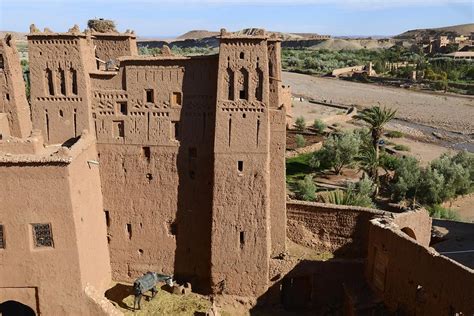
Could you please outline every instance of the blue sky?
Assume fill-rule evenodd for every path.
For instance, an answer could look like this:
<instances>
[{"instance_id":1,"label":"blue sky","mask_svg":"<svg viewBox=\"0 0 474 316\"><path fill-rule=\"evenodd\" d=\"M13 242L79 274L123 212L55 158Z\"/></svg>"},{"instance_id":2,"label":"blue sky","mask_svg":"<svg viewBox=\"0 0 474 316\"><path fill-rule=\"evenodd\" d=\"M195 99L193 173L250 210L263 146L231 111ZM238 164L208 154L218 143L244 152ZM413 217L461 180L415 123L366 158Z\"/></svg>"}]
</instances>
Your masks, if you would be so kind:
<instances>
[{"instance_id":1,"label":"blue sky","mask_svg":"<svg viewBox=\"0 0 474 316\"><path fill-rule=\"evenodd\" d=\"M268 30L288 32L311 32L335 35L394 35L409 29L441 26L470 23L474 23L474 0L272 0L154 0L4 0L0 0L0 30L5 30L27 32L30 24L34 23L40 28L48 27L55 31L65 31L77 22L84 29L87 19L95 17L102 17L115 20L119 30L134 29L139 36L172 36L181 34L189 30L196 29L218 30L223 27L233 31L248 27L262 27Z\"/></svg>"}]
</instances>

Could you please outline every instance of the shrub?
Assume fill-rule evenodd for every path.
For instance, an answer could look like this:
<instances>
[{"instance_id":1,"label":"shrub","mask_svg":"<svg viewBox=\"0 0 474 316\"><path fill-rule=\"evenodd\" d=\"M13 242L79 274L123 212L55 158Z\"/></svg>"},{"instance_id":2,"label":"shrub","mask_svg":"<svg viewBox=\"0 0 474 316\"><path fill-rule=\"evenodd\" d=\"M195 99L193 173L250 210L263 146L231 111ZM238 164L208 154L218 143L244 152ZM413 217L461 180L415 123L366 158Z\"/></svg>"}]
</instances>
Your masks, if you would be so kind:
<instances>
[{"instance_id":1,"label":"shrub","mask_svg":"<svg viewBox=\"0 0 474 316\"><path fill-rule=\"evenodd\" d=\"M296 184L296 193L298 198L307 201L313 201L315 200L316 192L316 185L314 184L312 175L306 175L303 180L298 181Z\"/></svg>"},{"instance_id":2,"label":"shrub","mask_svg":"<svg viewBox=\"0 0 474 316\"><path fill-rule=\"evenodd\" d=\"M315 129L317 133L322 134L326 128L326 124L321 120L320 119L316 119L313 124L313 128Z\"/></svg>"},{"instance_id":3,"label":"shrub","mask_svg":"<svg viewBox=\"0 0 474 316\"><path fill-rule=\"evenodd\" d=\"M315 153L309 164L314 168L317 168L321 166L324 168L332 168L336 174L340 174L344 167L352 165L355 161L356 156L358 155L361 144L361 141L358 135L351 132L345 132L339 135L331 135L324 143L322 149Z\"/></svg>"},{"instance_id":4,"label":"shrub","mask_svg":"<svg viewBox=\"0 0 474 316\"><path fill-rule=\"evenodd\" d=\"M295 137L296 144L298 148L304 147L306 143L306 141L303 135L299 134L298 133Z\"/></svg>"},{"instance_id":5,"label":"shrub","mask_svg":"<svg viewBox=\"0 0 474 316\"><path fill-rule=\"evenodd\" d=\"M393 196L395 200L399 201L405 198L412 198L416 195L419 185L420 181L421 169L418 161L413 157L405 157L400 160L398 166L396 167L393 181L391 185L391 189Z\"/></svg>"},{"instance_id":6,"label":"shrub","mask_svg":"<svg viewBox=\"0 0 474 316\"><path fill-rule=\"evenodd\" d=\"M446 154L437 159L432 161L428 167L421 170L416 159L409 157L401 159L395 171L395 175L391 185L391 190L394 195L395 199L400 200L404 198L419 198L420 203L431 204L437 204L462 194L470 193L474 187L474 177L473 173L474 167L474 157L464 151L452 157Z\"/></svg>"},{"instance_id":7,"label":"shrub","mask_svg":"<svg viewBox=\"0 0 474 316\"><path fill-rule=\"evenodd\" d=\"M427 208L429 213L431 217L440 219L459 220L459 216L456 212L451 209L448 209L443 207L439 205L432 205L434 206L430 206Z\"/></svg>"},{"instance_id":8,"label":"shrub","mask_svg":"<svg viewBox=\"0 0 474 316\"><path fill-rule=\"evenodd\" d=\"M394 147L395 150L400 151L410 151L410 147L407 146L402 144L396 144Z\"/></svg>"},{"instance_id":9,"label":"shrub","mask_svg":"<svg viewBox=\"0 0 474 316\"><path fill-rule=\"evenodd\" d=\"M442 175L443 180L440 184L441 188L437 199L427 201L433 203L444 201L455 197L455 196L468 193L473 185L471 172L470 168L474 168L468 164L467 160L465 166L463 166L461 157L457 155L453 157L446 154L431 162L426 171L427 175L433 173L437 173L439 179ZM429 187L424 189L426 190L432 189L427 185L431 183L429 182L424 185ZM441 182L441 180L437 181Z\"/></svg>"},{"instance_id":10,"label":"shrub","mask_svg":"<svg viewBox=\"0 0 474 316\"><path fill-rule=\"evenodd\" d=\"M386 133L386 136L390 138L400 138L404 136L404 134L402 132L398 131L390 131Z\"/></svg>"},{"instance_id":11,"label":"shrub","mask_svg":"<svg viewBox=\"0 0 474 316\"><path fill-rule=\"evenodd\" d=\"M387 154L386 152L382 152L379 159L380 159L380 165L383 169L392 171L396 170L400 163L400 158L396 157L398 156Z\"/></svg>"},{"instance_id":12,"label":"shrub","mask_svg":"<svg viewBox=\"0 0 474 316\"><path fill-rule=\"evenodd\" d=\"M319 198L321 202L326 203L341 205L348 205L366 207L374 207L371 197L375 189L374 184L370 179L363 179L356 184L352 183L348 185L347 191L337 190L320 193Z\"/></svg>"},{"instance_id":13,"label":"shrub","mask_svg":"<svg viewBox=\"0 0 474 316\"><path fill-rule=\"evenodd\" d=\"M304 131L306 127L306 123L304 117L301 116L296 119L295 124L296 129L300 131Z\"/></svg>"}]
</instances>

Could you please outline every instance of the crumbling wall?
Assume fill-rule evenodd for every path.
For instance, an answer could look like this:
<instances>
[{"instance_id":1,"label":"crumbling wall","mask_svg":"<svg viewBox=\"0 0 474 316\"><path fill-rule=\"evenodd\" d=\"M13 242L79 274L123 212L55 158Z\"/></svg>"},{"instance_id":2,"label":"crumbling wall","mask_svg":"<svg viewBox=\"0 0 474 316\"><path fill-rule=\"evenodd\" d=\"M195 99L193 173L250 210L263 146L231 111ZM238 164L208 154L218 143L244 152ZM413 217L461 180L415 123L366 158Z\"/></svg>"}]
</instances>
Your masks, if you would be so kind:
<instances>
[{"instance_id":1,"label":"crumbling wall","mask_svg":"<svg viewBox=\"0 0 474 316\"><path fill-rule=\"evenodd\" d=\"M367 252L369 221L375 217L388 213L373 209L350 206L333 205L329 204L297 201L291 201L287 203L287 211L288 217L287 234L288 238L297 243L319 251L325 251L333 253L337 256L361 258L366 256Z\"/></svg>"},{"instance_id":2,"label":"crumbling wall","mask_svg":"<svg viewBox=\"0 0 474 316\"><path fill-rule=\"evenodd\" d=\"M470 315L474 313L474 271L437 253L433 250L424 246L401 231L399 227L386 219L371 220L369 227L369 234L368 255L366 269L366 276L367 280L374 290L383 297L384 302L392 311L396 311L410 315L453 315L459 313Z\"/></svg>"},{"instance_id":3,"label":"crumbling wall","mask_svg":"<svg viewBox=\"0 0 474 316\"><path fill-rule=\"evenodd\" d=\"M399 227L402 232L404 232L416 240L423 246L428 247L430 243L431 237L431 232L432 220L427 210L423 209L419 209L415 211L409 211L401 213L394 214L393 222Z\"/></svg>"}]
</instances>

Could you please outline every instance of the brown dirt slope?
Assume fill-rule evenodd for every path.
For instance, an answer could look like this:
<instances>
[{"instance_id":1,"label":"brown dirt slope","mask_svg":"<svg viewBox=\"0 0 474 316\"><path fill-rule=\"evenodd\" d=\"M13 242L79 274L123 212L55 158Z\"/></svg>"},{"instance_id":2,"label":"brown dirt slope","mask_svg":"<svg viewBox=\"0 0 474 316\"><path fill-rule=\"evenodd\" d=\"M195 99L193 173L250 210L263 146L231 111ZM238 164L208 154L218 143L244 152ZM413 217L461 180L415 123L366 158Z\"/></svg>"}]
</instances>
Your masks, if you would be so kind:
<instances>
[{"instance_id":1,"label":"brown dirt slope","mask_svg":"<svg viewBox=\"0 0 474 316\"><path fill-rule=\"evenodd\" d=\"M190 31L185 33L176 38L177 40L196 39L201 39L205 38L212 37L219 35L219 32L216 32L204 30L192 30Z\"/></svg>"},{"instance_id":2,"label":"brown dirt slope","mask_svg":"<svg viewBox=\"0 0 474 316\"><path fill-rule=\"evenodd\" d=\"M445 34L450 33L454 33L459 35L464 34L462 35L467 35L474 31L474 23L469 23L471 24L466 24L444 27L428 29L420 29L410 30L396 36L394 38L403 39L414 39L415 37L427 35L433 36Z\"/></svg>"}]
</instances>

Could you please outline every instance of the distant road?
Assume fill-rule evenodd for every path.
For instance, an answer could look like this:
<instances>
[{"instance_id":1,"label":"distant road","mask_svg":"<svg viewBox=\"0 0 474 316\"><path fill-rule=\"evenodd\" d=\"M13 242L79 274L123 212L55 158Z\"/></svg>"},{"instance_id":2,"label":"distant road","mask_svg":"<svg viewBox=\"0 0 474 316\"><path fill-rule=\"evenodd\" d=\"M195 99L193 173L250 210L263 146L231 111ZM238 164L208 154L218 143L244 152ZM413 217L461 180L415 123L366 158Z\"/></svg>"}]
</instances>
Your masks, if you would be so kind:
<instances>
[{"instance_id":1,"label":"distant road","mask_svg":"<svg viewBox=\"0 0 474 316\"><path fill-rule=\"evenodd\" d=\"M307 75L283 72L283 83L290 86L293 93L328 102L350 105L358 105L365 107L376 105L384 106L396 109L398 118L443 129L450 131L474 134L474 97L459 97L451 95L442 95L411 91L406 89L377 86L370 84L355 83L337 79L312 77Z\"/></svg>"}]
</instances>

